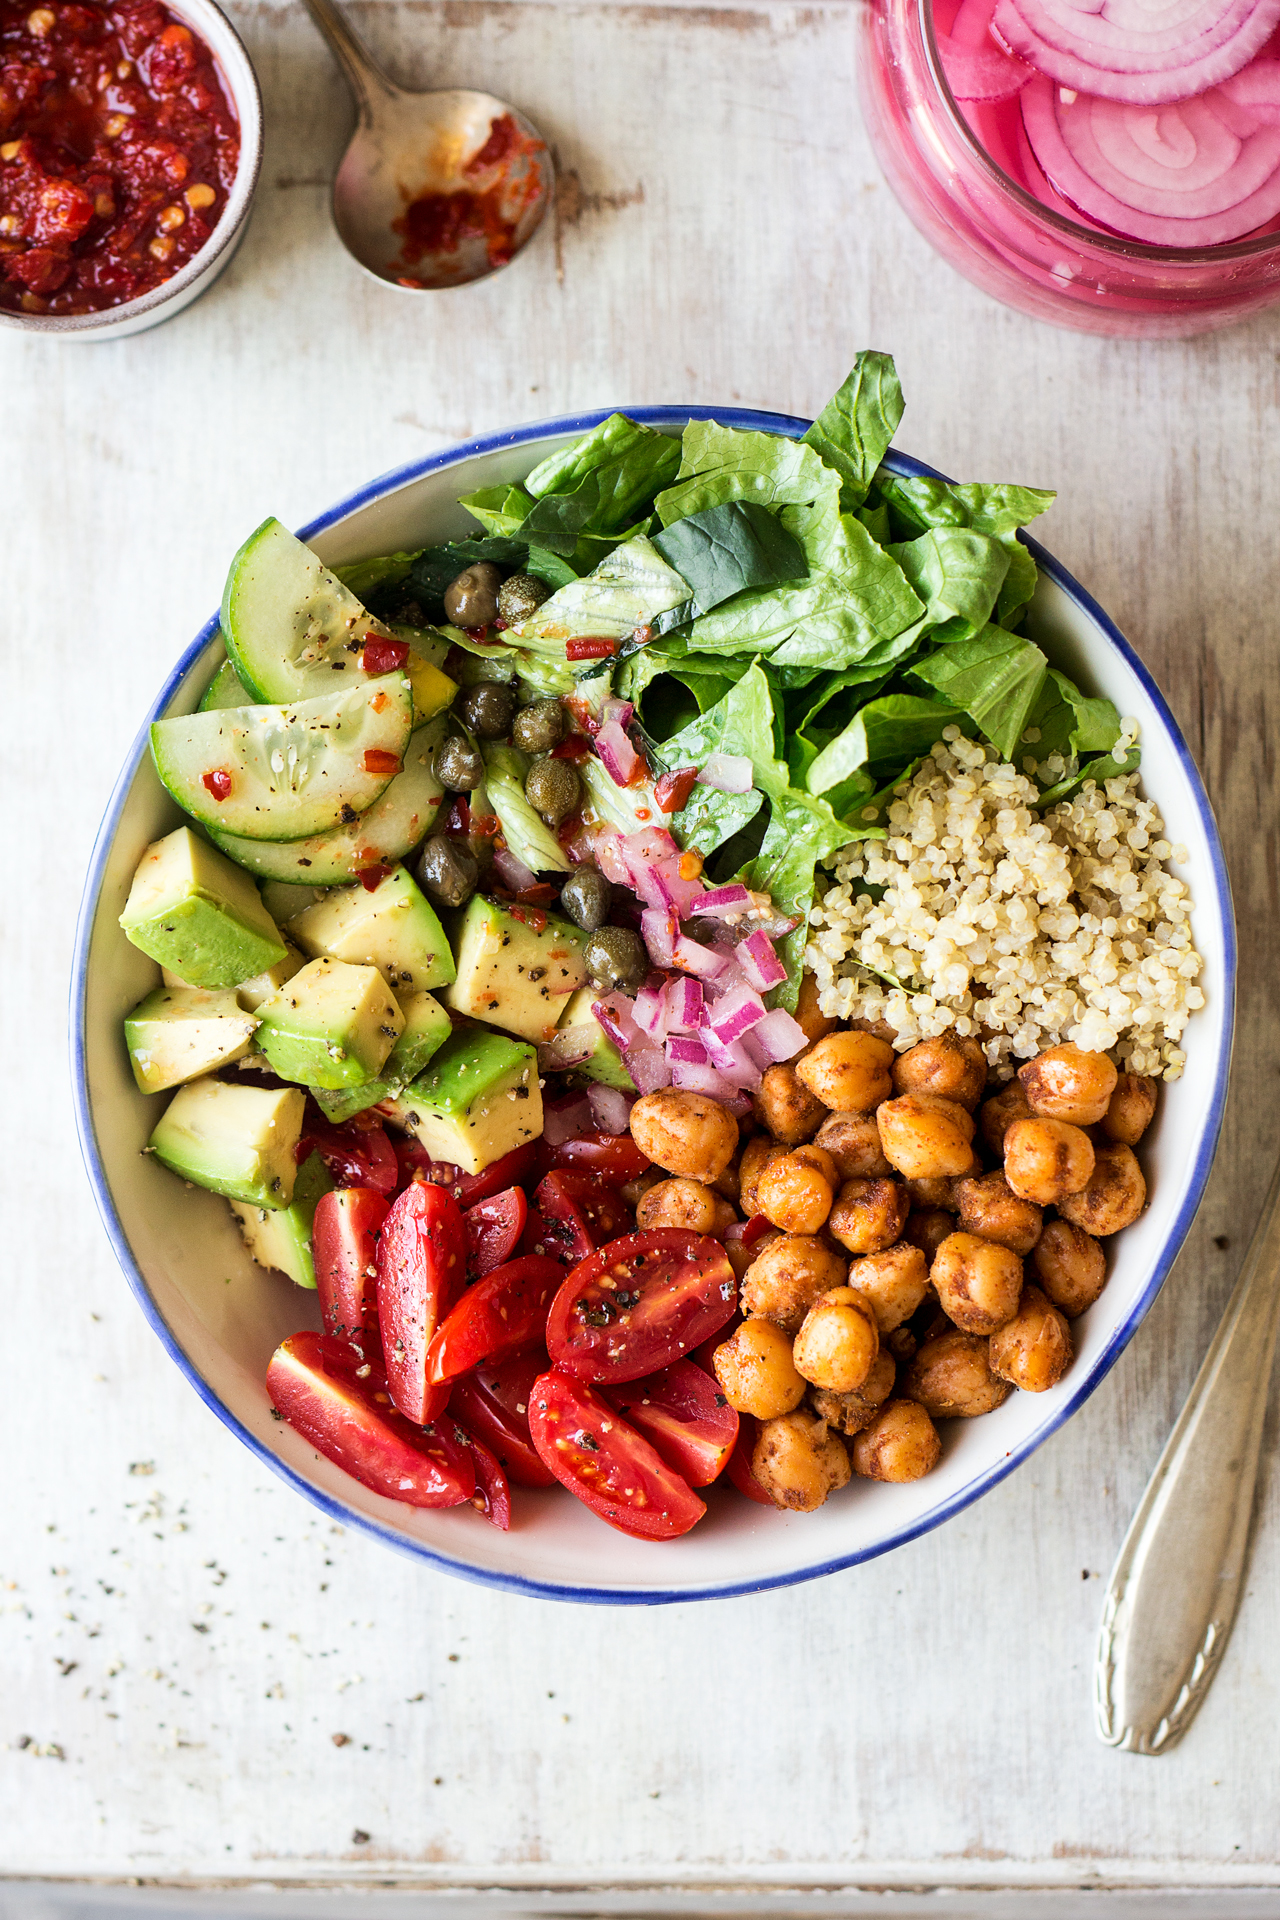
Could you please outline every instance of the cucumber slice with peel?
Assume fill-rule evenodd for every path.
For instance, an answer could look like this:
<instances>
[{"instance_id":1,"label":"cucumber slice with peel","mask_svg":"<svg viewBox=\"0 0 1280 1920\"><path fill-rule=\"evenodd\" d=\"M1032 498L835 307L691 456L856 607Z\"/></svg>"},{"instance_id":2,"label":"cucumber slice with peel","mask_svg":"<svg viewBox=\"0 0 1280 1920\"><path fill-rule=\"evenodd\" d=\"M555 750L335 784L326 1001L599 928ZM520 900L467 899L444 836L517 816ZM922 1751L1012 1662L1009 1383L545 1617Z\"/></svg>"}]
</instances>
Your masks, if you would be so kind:
<instances>
[{"instance_id":1,"label":"cucumber slice with peel","mask_svg":"<svg viewBox=\"0 0 1280 1920\"><path fill-rule=\"evenodd\" d=\"M365 679L358 661L366 634L391 639L391 629L371 615L351 591L277 519L266 520L244 543L232 561L223 595L220 623L230 662L255 701L281 703L331 694L336 680L343 684Z\"/></svg>"},{"instance_id":2,"label":"cucumber slice with peel","mask_svg":"<svg viewBox=\"0 0 1280 1920\"><path fill-rule=\"evenodd\" d=\"M399 771L412 726L412 695L407 677L397 672L340 692L286 706L260 705L178 716L153 723L150 740L157 773L176 802L202 825L260 840L285 841L324 832L372 807Z\"/></svg>"}]
</instances>

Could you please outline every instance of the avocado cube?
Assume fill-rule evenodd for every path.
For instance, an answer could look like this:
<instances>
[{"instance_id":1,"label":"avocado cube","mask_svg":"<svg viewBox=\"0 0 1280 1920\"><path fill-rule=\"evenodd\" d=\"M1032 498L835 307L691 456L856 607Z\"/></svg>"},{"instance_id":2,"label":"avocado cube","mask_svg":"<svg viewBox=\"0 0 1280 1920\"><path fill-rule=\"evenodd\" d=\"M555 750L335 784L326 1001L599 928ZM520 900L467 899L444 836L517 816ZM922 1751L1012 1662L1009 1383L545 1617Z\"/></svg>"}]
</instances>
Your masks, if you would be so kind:
<instances>
[{"instance_id":1,"label":"avocado cube","mask_svg":"<svg viewBox=\"0 0 1280 1920\"><path fill-rule=\"evenodd\" d=\"M395 1098L381 1105L388 1118L420 1141L433 1160L453 1163L467 1173L478 1173L495 1160L541 1134L544 1123L535 1049L501 1034L472 1028L455 1031L434 1057L426 1072Z\"/></svg>"},{"instance_id":2,"label":"avocado cube","mask_svg":"<svg viewBox=\"0 0 1280 1920\"><path fill-rule=\"evenodd\" d=\"M306 954L379 967L392 989L414 991L446 983L454 978L453 958L445 934L433 909L402 865L385 874L371 891L360 882L332 890L288 923L288 934Z\"/></svg>"},{"instance_id":3,"label":"avocado cube","mask_svg":"<svg viewBox=\"0 0 1280 1920\"><path fill-rule=\"evenodd\" d=\"M154 990L127 1016L124 1025L126 1045L137 1085L145 1093L160 1092L240 1059L248 1052L258 1021L241 1007L235 991L161 987Z\"/></svg>"},{"instance_id":4,"label":"avocado cube","mask_svg":"<svg viewBox=\"0 0 1280 1920\"><path fill-rule=\"evenodd\" d=\"M272 1210L232 1200L231 1209L240 1226L247 1250L258 1265L283 1272L300 1286L315 1289L316 1283L312 1251L313 1220L318 1199L333 1187L323 1160L313 1152L298 1170L291 1205Z\"/></svg>"},{"instance_id":5,"label":"avocado cube","mask_svg":"<svg viewBox=\"0 0 1280 1920\"><path fill-rule=\"evenodd\" d=\"M286 944L285 958L262 973L240 983L235 989L236 999L243 1010L252 1014L264 1000L270 997L302 968L304 961L296 949ZM168 968L162 968L162 976L165 986L188 987L190 983L184 981Z\"/></svg>"},{"instance_id":6,"label":"avocado cube","mask_svg":"<svg viewBox=\"0 0 1280 1920\"><path fill-rule=\"evenodd\" d=\"M305 1096L300 1088L265 1089L204 1078L179 1089L152 1134L149 1148L172 1171L192 1183L251 1205L268 1209L287 1207L292 1201L297 1170L295 1156L305 1114Z\"/></svg>"},{"instance_id":7,"label":"avocado cube","mask_svg":"<svg viewBox=\"0 0 1280 1920\"><path fill-rule=\"evenodd\" d=\"M192 987L211 988L235 986L279 963L287 950L250 877L201 840L185 826L148 847L136 871L126 907L118 921L130 942Z\"/></svg>"},{"instance_id":8,"label":"avocado cube","mask_svg":"<svg viewBox=\"0 0 1280 1920\"><path fill-rule=\"evenodd\" d=\"M441 997L453 1011L496 1025L535 1042L549 1040L569 998L587 980L583 954L585 936L567 920L535 909L511 908L477 894L469 901L461 916L455 940L457 978Z\"/></svg>"},{"instance_id":9,"label":"avocado cube","mask_svg":"<svg viewBox=\"0 0 1280 1920\"><path fill-rule=\"evenodd\" d=\"M309 1086L342 1089L376 1079L403 1028L405 1018L377 969L325 958L312 960L258 1008L258 1045L277 1075Z\"/></svg>"},{"instance_id":10,"label":"avocado cube","mask_svg":"<svg viewBox=\"0 0 1280 1920\"><path fill-rule=\"evenodd\" d=\"M630 1093L637 1090L618 1048L605 1032L592 1011L593 1003L600 998L600 990L589 985L578 990L570 999L560 1020L556 1035L566 1035L571 1029L588 1049L585 1058L574 1060L572 1070L595 1082Z\"/></svg>"},{"instance_id":11,"label":"avocado cube","mask_svg":"<svg viewBox=\"0 0 1280 1920\"><path fill-rule=\"evenodd\" d=\"M421 1073L452 1030L449 1017L428 992L399 996L399 1004L405 1020L404 1028L377 1079L360 1086L340 1091L312 1088L313 1095L325 1115L337 1125L363 1110L397 1094Z\"/></svg>"}]
</instances>

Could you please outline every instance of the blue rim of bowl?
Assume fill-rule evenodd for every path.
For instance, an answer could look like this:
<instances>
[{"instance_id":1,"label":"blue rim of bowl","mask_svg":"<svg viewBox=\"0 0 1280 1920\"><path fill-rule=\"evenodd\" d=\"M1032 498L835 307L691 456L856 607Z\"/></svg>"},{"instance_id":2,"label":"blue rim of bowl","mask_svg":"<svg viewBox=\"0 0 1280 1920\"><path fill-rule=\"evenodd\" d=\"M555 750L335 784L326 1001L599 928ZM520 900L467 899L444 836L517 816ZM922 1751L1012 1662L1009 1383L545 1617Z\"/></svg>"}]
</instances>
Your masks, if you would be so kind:
<instances>
[{"instance_id":1,"label":"blue rim of bowl","mask_svg":"<svg viewBox=\"0 0 1280 1920\"><path fill-rule=\"evenodd\" d=\"M85 1168L115 1256L152 1329L204 1404L269 1468L333 1520L366 1533L399 1553L479 1584L535 1597L607 1605L657 1605L729 1598L806 1582L871 1560L928 1533L987 1494L1051 1437L1100 1385L1139 1327L1174 1264L1197 1211L1213 1164L1225 1108L1234 1021L1237 958L1233 906L1223 848L1206 791L1185 739L1150 672L1112 620L1065 568L1036 541L1026 541L1038 565L1098 627L1138 678L1165 727L1189 781L1208 847L1214 892L1223 927L1223 1045L1189 1183L1146 1289L1079 1385L1045 1425L993 1467L933 1509L872 1546L777 1575L683 1589L564 1586L474 1565L407 1537L325 1493L281 1460L232 1413L191 1361L169 1328L133 1257L115 1208L97 1146L85 1066L85 1013L88 955L97 903L120 814L148 745L150 722L161 715L218 628L218 615L207 622L165 682L116 782L94 845L77 923L70 998L71 1069L77 1129ZM464 443L392 470L358 490L299 530L307 541L364 507L433 472L534 440L585 433L607 418L612 408L538 422ZM812 423L799 417L738 408L656 406L627 409L631 417L655 427L680 426L690 419L713 419L734 428L801 437ZM905 476L945 478L934 469L894 450L885 463Z\"/></svg>"}]
</instances>

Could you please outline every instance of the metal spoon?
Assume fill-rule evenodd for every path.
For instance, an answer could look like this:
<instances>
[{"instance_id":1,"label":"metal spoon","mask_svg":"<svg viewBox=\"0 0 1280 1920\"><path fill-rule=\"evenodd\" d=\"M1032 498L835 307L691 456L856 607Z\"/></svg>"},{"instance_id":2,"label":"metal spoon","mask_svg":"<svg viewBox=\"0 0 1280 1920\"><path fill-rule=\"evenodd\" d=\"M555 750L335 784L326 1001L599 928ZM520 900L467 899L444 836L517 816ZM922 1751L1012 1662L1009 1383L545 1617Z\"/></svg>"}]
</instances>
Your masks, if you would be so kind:
<instances>
[{"instance_id":1,"label":"metal spoon","mask_svg":"<svg viewBox=\"0 0 1280 1920\"><path fill-rule=\"evenodd\" d=\"M417 291L459 286L484 277L508 263L529 241L551 206L555 173L545 142L525 116L490 94L462 89L411 91L397 86L379 68L332 0L306 0L308 10L341 66L357 104L358 124L334 180L333 215L340 238L358 263L381 280Z\"/></svg>"},{"instance_id":2,"label":"metal spoon","mask_svg":"<svg viewBox=\"0 0 1280 1920\"><path fill-rule=\"evenodd\" d=\"M1264 1421L1280 1316L1280 1173L1278 1169L1241 1272L1217 1332L1128 1531L1108 1584L1095 1666L1095 1701L1098 1736L1107 1744L1151 1756L1168 1752L1183 1736L1208 1692L1234 1621L1245 1574Z\"/></svg>"}]
</instances>

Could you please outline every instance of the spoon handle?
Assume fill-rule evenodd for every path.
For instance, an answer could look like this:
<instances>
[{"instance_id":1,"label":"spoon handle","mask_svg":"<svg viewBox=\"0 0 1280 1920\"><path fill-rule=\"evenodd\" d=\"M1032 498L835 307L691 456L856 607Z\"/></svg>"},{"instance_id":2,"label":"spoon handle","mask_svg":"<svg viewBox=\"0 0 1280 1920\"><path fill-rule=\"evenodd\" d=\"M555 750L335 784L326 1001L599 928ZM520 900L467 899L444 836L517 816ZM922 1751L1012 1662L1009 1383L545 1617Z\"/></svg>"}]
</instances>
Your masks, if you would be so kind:
<instances>
[{"instance_id":1,"label":"spoon handle","mask_svg":"<svg viewBox=\"0 0 1280 1920\"><path fill-rule=\"evenodd\" d=\"M338 61L351 88L362 121L370 120L376 100L394 95L398 90L377 64L333 0L304 0L310 15Z\"/></svg>"},{"instance_id":2,"label":"spoon handle","mask_svg":"<svg viewBox=\"0 0 1280 1920\"><path fill-rule=\"evenodd\" d=\"M1108 1584L1095 1665L1096 1730L1106 1744L1149 1755L1167 1753L1185 1733L1208 1691L1231 1629L1244 1578L1265 1412L1280 1317L1280 1168L1219 1328L1127 1533Z\"/></svg>"}]
</instances>

